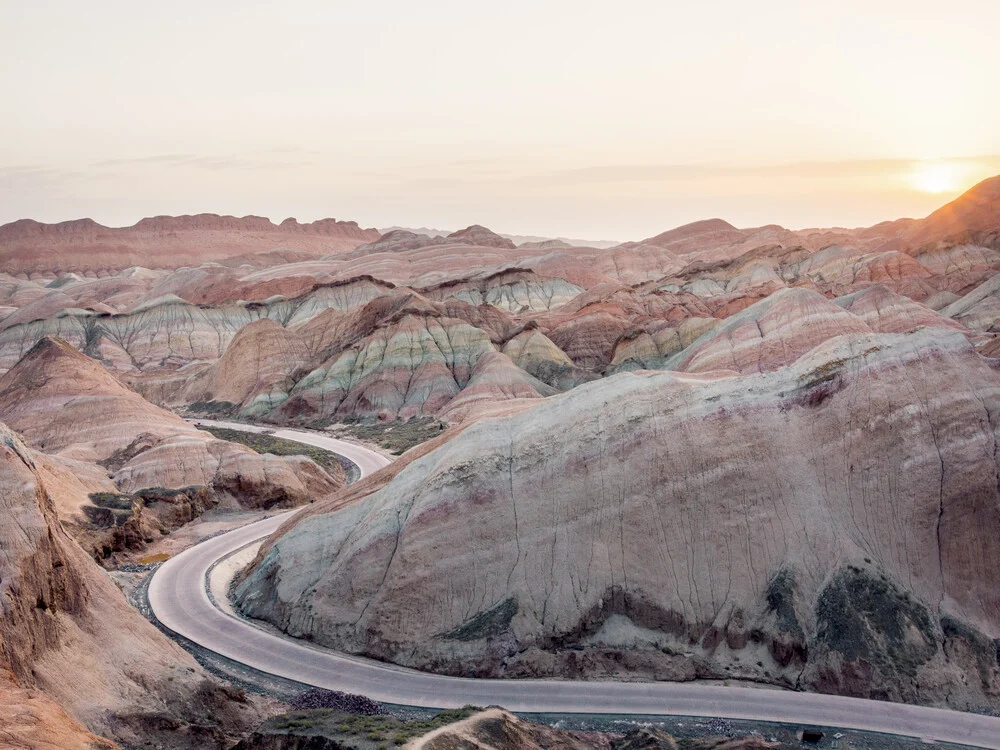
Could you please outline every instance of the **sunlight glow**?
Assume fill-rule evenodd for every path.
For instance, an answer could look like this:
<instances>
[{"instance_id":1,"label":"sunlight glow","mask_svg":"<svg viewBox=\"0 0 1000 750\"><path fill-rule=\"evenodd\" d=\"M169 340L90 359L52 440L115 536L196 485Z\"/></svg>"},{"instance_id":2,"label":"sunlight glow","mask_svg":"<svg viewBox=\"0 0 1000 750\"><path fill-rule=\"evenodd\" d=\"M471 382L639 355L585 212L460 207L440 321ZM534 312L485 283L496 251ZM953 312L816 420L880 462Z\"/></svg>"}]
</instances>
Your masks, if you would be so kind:
<instances>
[{"instance_id":1,"label":"sunlight glow","mask_svg":"<svg viewBox=\"0 0 1000 750\"><path fill-rule=\"evenodd\" d=\"M934 194L954 192L964 187L965 171L960 164L946 162L935 161L918 163L909 176L910 183L917 191Z\"/></svg>"}]
</instances>

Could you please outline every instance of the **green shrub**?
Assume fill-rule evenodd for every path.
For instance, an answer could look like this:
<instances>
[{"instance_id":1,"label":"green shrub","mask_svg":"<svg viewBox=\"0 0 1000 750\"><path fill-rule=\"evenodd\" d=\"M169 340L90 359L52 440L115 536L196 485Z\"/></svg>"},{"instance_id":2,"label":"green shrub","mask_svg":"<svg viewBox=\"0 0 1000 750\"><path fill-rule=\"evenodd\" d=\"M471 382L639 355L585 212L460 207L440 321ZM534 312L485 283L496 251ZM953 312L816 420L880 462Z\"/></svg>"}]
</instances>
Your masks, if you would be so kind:
<instances>
[{"instance_id":1,"label":"green shrub","mask_svg":"<svg viewBox=\"0 0 1000 750\"><path fill-rule=\"evenodd\" d=\"M93 492L88 496L93 505L102 508L117 510L131 510L133 501L131 496L125 494L106 492Z\"/></svg>"}]
</instances>

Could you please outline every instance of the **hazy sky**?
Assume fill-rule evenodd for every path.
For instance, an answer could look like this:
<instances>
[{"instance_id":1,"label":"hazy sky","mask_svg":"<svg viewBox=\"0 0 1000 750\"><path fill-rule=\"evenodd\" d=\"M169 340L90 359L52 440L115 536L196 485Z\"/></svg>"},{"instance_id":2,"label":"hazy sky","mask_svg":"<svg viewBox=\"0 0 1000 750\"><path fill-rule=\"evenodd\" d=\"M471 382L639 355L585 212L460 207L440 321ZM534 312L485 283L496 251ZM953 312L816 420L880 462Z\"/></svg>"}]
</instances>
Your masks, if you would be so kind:
<instances>
[{"instance_id":1,"label":"hazy sky","mask_svg":"<svg viewBox=\"0 0 1000 750\"><path fill-rule=\"evenodd\" d=\"M129 224L146 215L204 212L355 219L367 227L394 224L455 228L478 221L500 231L633 240L694 219L719 216L741 226L775 222L789 226L860 225L905 215L924 215L980 179L1000 172L1000 59L995 52L1000 6L996 0L839 0L835 2L601 0L345 2L337 0L144 3L133 0L0 0L0 223L27 216L48 222L88 216L107 224Z\"/></svg>"}]
</instances>

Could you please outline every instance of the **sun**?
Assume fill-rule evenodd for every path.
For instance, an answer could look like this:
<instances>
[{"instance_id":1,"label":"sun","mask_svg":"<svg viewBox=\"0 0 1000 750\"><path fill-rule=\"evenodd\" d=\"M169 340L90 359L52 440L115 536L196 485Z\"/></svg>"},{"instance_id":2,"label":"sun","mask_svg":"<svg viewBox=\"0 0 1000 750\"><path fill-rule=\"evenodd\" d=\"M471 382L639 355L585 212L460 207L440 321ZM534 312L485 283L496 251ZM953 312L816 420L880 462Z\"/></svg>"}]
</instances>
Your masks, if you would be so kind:
<instances>
[{"instance_id":1,"label":"sun","mask_svg":"<svg viewBox=\"0 0 1000 750\"><path fill-rule=\"evenodd\" d=\"M962 171L958 165L946 162L922 162L916 164L909 176L909 181L915 189L926 193L937 194L957 191L961 186Z\"/></svg>"}]
</instances>

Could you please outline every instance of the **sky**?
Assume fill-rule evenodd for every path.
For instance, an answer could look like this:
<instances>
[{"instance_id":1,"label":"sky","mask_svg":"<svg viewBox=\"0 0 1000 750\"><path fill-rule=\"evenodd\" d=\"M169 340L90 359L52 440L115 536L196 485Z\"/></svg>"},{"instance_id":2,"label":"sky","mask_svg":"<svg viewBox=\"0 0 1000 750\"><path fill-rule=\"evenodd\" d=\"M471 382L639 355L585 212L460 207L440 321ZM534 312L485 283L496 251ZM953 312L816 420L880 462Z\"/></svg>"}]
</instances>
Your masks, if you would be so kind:
<instances>
[{"instance_id":1,"label":"sky","mask_svg":"<svg viewBox=\"0 0 1000 750\"><path fill-rule=\"evenodd\" d=\"M777 222L791 228L868 225L885 219L926 214L1000 169L1000 67L995 51L1000 5L996 0L840 0L835 3L727 0L681 3L664 0L507 0L503 3L316 0L138 3L132 0L0 0L0 223L27 217L50 222L85 217L119 227L149 215L207 212L311 220L324 217L355 220L364 226L428 226L450 230L478 222L502 232L596 239L639 239L690 221L717 216L743 227Z\"/></svg>"}]
</instances>

